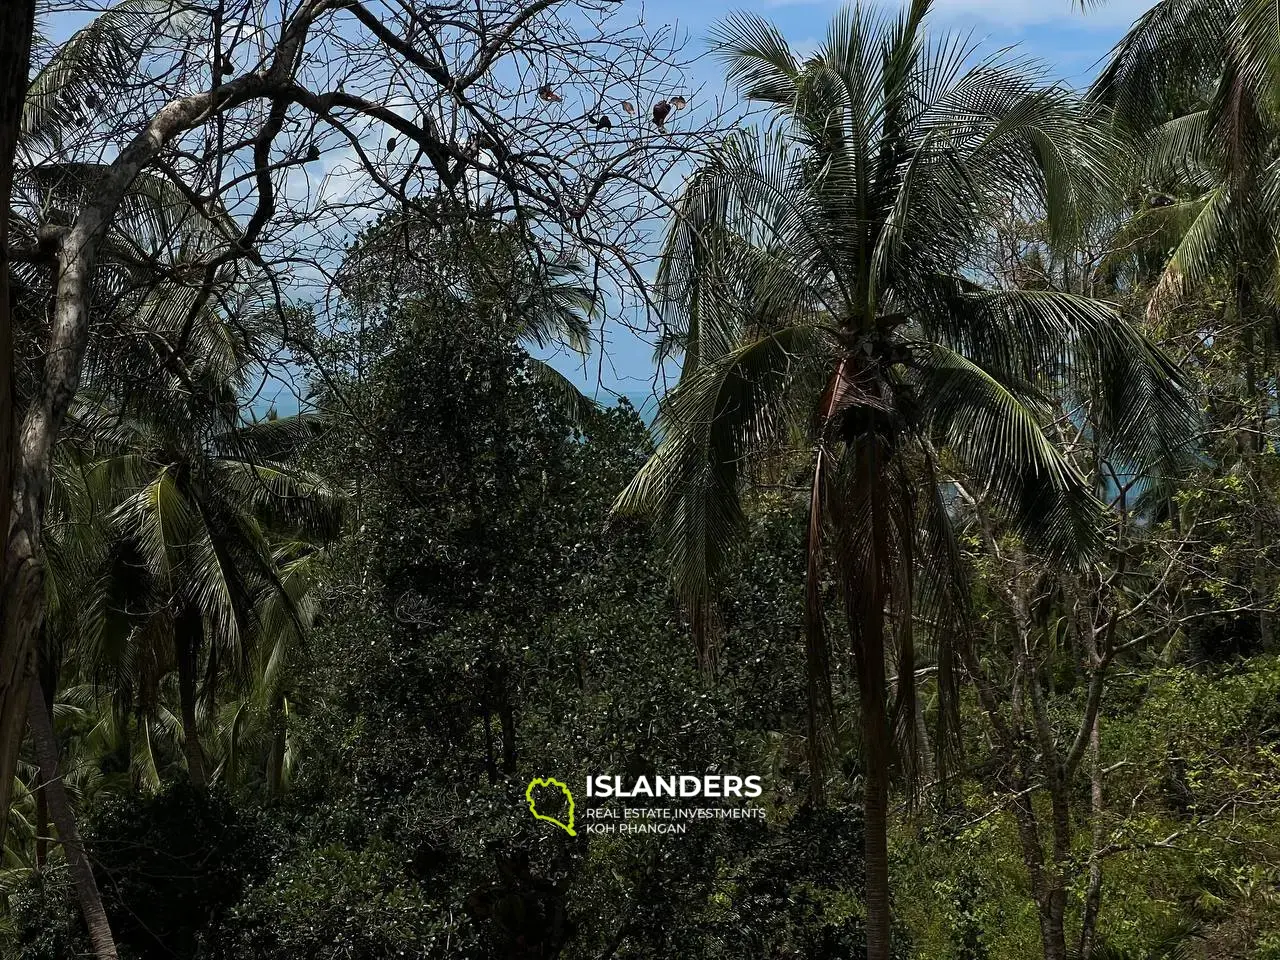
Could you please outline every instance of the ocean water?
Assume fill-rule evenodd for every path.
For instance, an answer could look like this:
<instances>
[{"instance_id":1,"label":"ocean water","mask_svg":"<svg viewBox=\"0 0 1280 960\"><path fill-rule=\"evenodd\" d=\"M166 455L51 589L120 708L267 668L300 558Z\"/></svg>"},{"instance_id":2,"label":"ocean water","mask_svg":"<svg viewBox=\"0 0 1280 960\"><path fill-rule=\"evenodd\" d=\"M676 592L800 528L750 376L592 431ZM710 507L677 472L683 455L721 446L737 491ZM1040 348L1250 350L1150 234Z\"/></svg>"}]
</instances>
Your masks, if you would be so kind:
<instances>
[{"instance_id":1,"label":"ocean water","mask_svg":"<svg viewBox=\"0 0 1280 960\"><path fill-rule=\"evenodd\" d=\"M647 425L652 426L658 410L658 400L652 392L629 392L622 395L637 411ZM613 404L606 401L607 405Z\"/></svg>"},{"instance_id":2,"label":"ocean water","mask_svg":"<svg viewBox=\"0 0 1280 960\"><path fill-rule=\"evenodd\" d=\"M297 393L294 389L278 388L274 390L262 389L256 394L250 407L249 415L251 419L266 419L269 411L274 410L277 416L286 417L299 412L300 406ZM653 391L634 391L622 393L619 397L603 391L596 395L598 402L605 406L615 405L624 397L637 411L646 424L652 426L657 414L658 400Z\"/></svg>"}]
</instances>

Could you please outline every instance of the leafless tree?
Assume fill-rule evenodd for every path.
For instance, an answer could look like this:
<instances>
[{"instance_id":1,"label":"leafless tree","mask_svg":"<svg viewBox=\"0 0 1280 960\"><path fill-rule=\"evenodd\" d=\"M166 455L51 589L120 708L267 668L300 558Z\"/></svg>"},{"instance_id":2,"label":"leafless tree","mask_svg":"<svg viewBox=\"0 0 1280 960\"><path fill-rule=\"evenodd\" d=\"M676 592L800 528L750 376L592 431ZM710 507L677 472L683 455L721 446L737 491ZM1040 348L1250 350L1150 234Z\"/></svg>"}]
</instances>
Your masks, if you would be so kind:
<instances>
[{"instance_id":1,"label":"leafless tree","mask_svg":"<svg viewBox=\"0 0 1280 960\"><path fill-rule=\"evenodd\" d=\"M120 68L50 85L38 121L60 125L59 135L31 136L19 145L17 167L31 174L14 202L33 228L9 252L48 271L47 318L37 327L31 388L17 412L0 641L0 809L7 809L27 702L26 683L43 615L42 533L55 445L74 398L99 375L92 361L98 304L105 295L100 271L118 221L139 184L163 185L167 201L195 213L215 240L150 272L154 282L180 286L178 322L146 332L158 376L179 377L197 315L213 302L235 319L247 305L221 301L228 291L253 287L277 321L276 334L258 357L265 371L305 347L290 322L293 309L316 298L336 267L347 238L378 213L399 210L425 215L446 198L452 209L520 219L544 248L588 261L600 283L638 290L645 268L635 257L690 153L715 136L720 120L685 84L684 38L612 0L228 0L199 4L183 0L66 0L55 8L67 16L126 10L129 36L114 57ZM49 168L79 178L67 210L50 202ZM673 96L689 105L654 124L650 106Z\"/></svg>"}]
</instances>

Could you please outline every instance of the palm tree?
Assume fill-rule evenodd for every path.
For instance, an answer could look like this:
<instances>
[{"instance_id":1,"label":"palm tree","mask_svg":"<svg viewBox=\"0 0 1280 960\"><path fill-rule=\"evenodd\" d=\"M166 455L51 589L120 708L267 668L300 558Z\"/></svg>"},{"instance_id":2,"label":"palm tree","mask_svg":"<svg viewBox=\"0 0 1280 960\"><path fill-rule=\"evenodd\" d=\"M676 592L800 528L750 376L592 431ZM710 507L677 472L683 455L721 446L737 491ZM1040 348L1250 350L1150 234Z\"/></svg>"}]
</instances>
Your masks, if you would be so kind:
<instances>
[{"instance_id":1,"label":"palm tree","mask_svg":"<svg viewBox=\"0 0 1280 960\"><path fill-rule=\"evenodd\" d=\"M27 720L34 763L31 779L35 798L34 865L38 871L47 864L49 829L51 821L70 872L95 958L113 960L117 955L113 936L87 852L79 835L69 785L82 777L68 774L55 728L54 696L65 647L72 642L94 565L101 559L102 525L78 475L63 462L54 469L57 481L47 517L46 543L48 575L45 582L46 618L41 635L37 671L27 680L28 698Z\"/></svg>"},{"instance_id":2,"label":"palm tree","mask_svg":"<svg viewBox=\"0 0 1280 960\"><path fill-rule=\"evenodd\" d=\"M216 298L191 279L193 266L215 259L225 237L217 220L196 211L175 187L156 177L142 177L125 204L125 213L104 245L102 304L85 366L85 398L72 413L58 456L65 464L62 480L88 484L91 503L111 510L117 575L85 610L98 610L100 625L77 630L89 638L86 663L112 663L131 677L119 690L140 693L153 708L171 665L177 666L182 738L191 777L199 784L207 778L196 722L196 673L207 634L236 648L262 589L273 581L272 547L262 524L279 523L292 532L311 520L327 523L336 502L332 490L288 461L310 437L316 418L302 417L247 426L240 422L240 398L252 384L253 358L275 348L273 321L260 300L262 290L227 267L215 274ZM93 165L58 164L28 170L27 181L43 207L74 207L101 172ZM37 264L20 276L33 308L48 294ZM182 569L174 569L172 551L183 553ZM207 667L218 674L215 652Z\"/></svg>"},{"instance_id":3,"label":"palm tree","mask_svg":"<svg viewBox=\"0 0 1280 960\"><path fill-rule=\"evenodd\" d=\"M58 153L64 133L84 123L86 111L103 116L110 97L122 91L135 61L157 31L180 30L183 17L161 0L124 0L83 28L53 54L28 83L29 54L34 26L34 3L7 4L0 30L4 35L4 67L0 81L0 195L0 381L0 487L6 491L0 515L0 531L8 535L10 467L13 452L14 398L29 395L31 370L21 370L14 344L24 306L19 302L45 279L31 273L43 269L57 236L22 216L30 209L14 203L14 181L32 184L32 156L48 152ZM35 843L37 868L42 865L50 813L69 865L95 957L111 960L116 956L114 940L66 792L49 698L55 688L60 657L42 642L39 674L27 681L27 717L37 764ZM82 517L73 521L81 536L51 536L46 546L50 557L86 559L72 544L92 547L92 524ZM57 579L66 569L55 560L47 570L48 620L55 625L60 618ZM10 296L11 266L19 270L17 296ZM60 506L55 506L47 519L55 524L67 518ZM24 255L11 265L11 252L26 240ZM117 284L109 293L125 293ZM43 224L57 231L58 223Z\"/></svg>"},{"instance_id":4,"label":"palm tree","mask_svg":"<svg viewBox=\"0 0 1280 960\"><path fill-rule=\"evenodd\" d=\"M1151 183L1171 186L1177 200L1144 207L1135 214L1133 228L1155 233L1172 249L1152 298L1152 312L1205 282L1215 269L1228 268L1237 311L1247 311L1251 292L1274 277L1277 231L1274 223L1280 174L1277 117L1269 105L1280 88L1280 75L1269 67L1268 42L1280 57L1280 33L1269 39L1257 36L1255 4L1212 0L1163 0L1138 19L1114 49L1088 95L1093 102L1106 107L1116 128L1139 141L1139 174Z\"/></svg>"},{"instance_id":5,"label":"palm tree","mask_svg":"<svg viewBox=\"0 0 1280 960\"><path fill-rule=\"evenodd\" d=\"M290 672L296 652L315 624L320 608L320 589L329 552L307 539L285 539L273 542L274 562L278 571L279 587L262 595L255 617L257 632L252 666L236 694L227 698L220 711L222 766L226 782L238 783L245 769L258 769L266 796L275 798L287 788L298 756L289 736L290 719L315 705L314 691Z\"/></svg>"},{"instance_id":6,"label":"palm tree","mask_svg":"<svg viewBox=\"0 0 1280 960\"><path fill-rule=\"evenodd\" d=\"M137 560L136 526L145 522L138 498L180 475L184 499L167 505L181 514L189 507L231 542L207 549L249 549L240 586L253 591L272 579L272 548L260 525L269 519L295 523L304 511L285 488L293 480L330 499L333 493L289 464L269 461L310 432L302 420L243 428L237 397L251 384L253 359L280 348L264 280L223 257L240 229L216 203L197 209L183 191L161 175L143 175L135 181L105 239L93 305L94 334L86 357L83 388L87 399L73 411L66 439L58 446L62 493L88 483L94 504L114 506L115 558L127 543ZM21 201L12 226L27 255L15 271L20 309L31 328L45 322L51 289L47 270L60 228L97 189L106 168L102 164L70 162L65 147L77 128L109 114L112 101L146 49L159 38L181 36L193 20L166 0L122 0L76 33L47 61L30 84L22 119L23 146L32 158L50 154L51 160L26 163L18 176ZM138 643L116 647L102 660L103 624L124 625L132 640L151 638L153 655L163 644L162 611L178 624L176 652L200 649L214 601L206 596L204 605L153 603L151 629L133 633L137 618L90 617L46 634L55 648L74 634L95 665L140 653ZM227 584L187 582L188 593L223 590L212 634L223 639L250 620L259 595L234 598L239 622L229 625ZM180 679L193 778L204 779L194 719L194 655L178 656ZM130 683L164 684L168 671L154 668L150 674L130 673ZM112 601L102 590L77 606L83 614ZM35 362L18 377L17 394L30 395ZM44 652L55 678L62 659L57 649ZM91 528L77 518L69 544ZM130 586L154 588L158 581L141 578ZM179 729L171 718L162 718L158 729Z\"/></svg>"},{"instance_id":7,"label":"palm tree","mask_svg":"<svg viewBox=\"0 0 1280 960\"><path fill-rule=\"evenodd\" d=\"M89 405L87 396L76 404L59 455L47 524L46 618L40 650L40 668L28 684L35 813L31 834L37 869L45 863L50 818L69 866L96 957L116 956L110 927L75 820L71 791L109 791L136 779L158 787L157 740L165 740L186 753L195 781L203 781L205 756L195 735L195 686L178 657L204 633L176 634L172 612L223 586L217 583L220 567L237 563L236 583L244 593L230 602L270 608L271 617L254 617L252 608L234 611L258 644L281 643L268 633L288 621L295 635L303 629L288 581L288 563L275 568L279 546L263 529L296 531L336 523L336 503L322 483L284 462L313 429L300 421L274 421L216 435L205 445L207 463L194 463L169 450L173 463L156 466L156 452L142 441L157 436L108 407ZM180 588L134 569L122 577L121 554L146 557L137 539L147 520L138 504L169 475L189 477L172 495L155 497L167 535L155 548L184 556L214 553L211 570L189 563L171 571L182 580ZM81 728L64 743L78 763L66 764L55 726L55 704L61 680L71 681L58 698L57 715ZM117 752L128 757L135 777L102 775L103 758ZM192 509L209 524L202 540L199 527L181 520ZM213 653L205 658L208 671L248 679L219 665ZM166 419L179 434L188 426L178 415ZM212 699L215 678L206 673L206 698ZM204 610L192 612L204 629Z\"/></svg>"},{"instance_id":8,"label":"palm tree","mask_svg":"<svg viewBox=\"0 0 1280 960\"><path fill-rule=\"evenodd\" d=\"M975 62L963 40L926 41L921 30L931 2L918 0L898 19L884 22L858 7L836 15L819 50L805 60L795 56L777 30L754 16L735 16L720 29L718 46L732 80L771 117L768 131L736 134L687 184L667 241L657 283L665 317L687 358L678 385L660 410L660 447L619 498L617 510L652 515L664 536L676 591L695 612L709 604L729 546L743 526L742 488L753 462L802 435L808 448L806 655L809 694L811 782L820 801L833 707L823 582L833 569L852 651L860 703L864 783L868 959L887 960L890 948L887 805L895 730L905 773L913 768L916 622L956 622L965 596L947 508L937 485L940 457L957 460L979 477L1027 547L1066 561L1085 557L1098 541L1104 507L1043 431L1052 397L1090 403L1111 458L1140 467L1175 455L1194 420L1177 370L1109 304L1054 290L983 289L971 280L974 255L996 205L1046 217L1049 237L1063 247L1083 225L1104 188L1119 146L1073 97L998 59ZM1062 957L1061 915L1041 918L1047 956ZM939 664L951 664L946 632L937 636ZM891 656L899 679L891 702L886 665Z\"/></svg>"},{"instance_id":9,"label":"palm tree","mask_svg":"<svg viewBox=\"0 0 1280 960\"><path fill-rule=\"evenodd\" d=\"M1260 490L1257 457L1265 448L1266 427L1272 404L1269 371L1258 371L1258 331L1265 344L1264 357L1272 354L1274 325L1265 304L1275 300L1280 262L1280 118L1275 107L1280 89L1280 31L1274 6L1248 0L1164 0L1138 19L1114 49L1088 96L1108 108L1117 128L1138 141L1139 176L1166 192L1137 208L1121 238L1125 249L1157 249L1165 257L1150 299L1149 313L1158 317L1183 297L1223 277L1227 284L1232 326L1238 328L1243 359L1243 390L1249 415L1244 463L1253 490ZM1258 631L1265 646L1272 644L1265 511L1259 502L1252 513L1253 589L1259 598Z\"/></svg>"},{"instance_id":10,"label":"palm tree","mask_svg":"<svg viewBox=\"0 0 1280 960\"><path fill-rule=\"evenodd\" d=\"M203 787L213 774L199 731L211 722L219 684L234 680L249 682L257 657L254 641L275 645L285 641L260 628L259 612L269 598L273 627L292 617L294 634L306 629L282 571L277 543L279 536L334 537L340 524L341 498L324 480L296 465L296 453L312 436L315 417L301 416L221 429L193 442L185 427L175 433L156 422L130 424L133 435L125 452L92 465L89 474L101 474L106 503L114 487L118 506L113 510L114 563L103 614L123 613L124 638L100 633L101 647L89 662L113 662L117 673L140 680L143 689L120 685L120 693L156 707L161 685L171 669L176 675L183 751L191 782ZM130 606L111 610L113 595ZM201 704L210 721L201 720Z\"/></svg>"}]
</instances>

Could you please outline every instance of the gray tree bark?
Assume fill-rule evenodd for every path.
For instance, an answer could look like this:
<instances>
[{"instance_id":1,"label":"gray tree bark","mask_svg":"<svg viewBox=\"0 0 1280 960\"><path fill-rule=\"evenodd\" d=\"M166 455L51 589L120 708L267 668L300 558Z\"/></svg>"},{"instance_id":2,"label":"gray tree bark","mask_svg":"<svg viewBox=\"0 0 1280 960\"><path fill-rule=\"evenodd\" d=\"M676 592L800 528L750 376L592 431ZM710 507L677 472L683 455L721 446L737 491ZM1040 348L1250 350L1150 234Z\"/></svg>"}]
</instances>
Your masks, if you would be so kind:
<instances>
[{"instance_id":1,"label":"gray tree bark","mask_svg":"<svg viewBox=\"0 0 1280 960\"><path fill-rule=\"evenodd\" d=\"M32 671L35 642L44 618L41 535L48 494L54 448L64 417L79 387L89 335L91 286L101 245L121 203L136 178L174 138L217 113L288 89L307 33L318 16L342 4L342 0L312 0L293 15L268 66L202 92L172 100L120 151L99 183L97 195L80 210L59 251L52 322L46 346L42 383L22 419L12 457L11 497L4 505L12 509L0 597L0 811L9 808L28 700L27 681ZM33 28L34 14L25 21L19 13L32 5L5 0L0 6L0 69L11 69L5 55L17 42L17 30ZM13 99L6 88L0 88L0 97L11 110ZM13 167L0 154L0 178ZM0 844L4 838L5 818L0 817ZM8 390L0 402L11 402ZM4 189L6 205L11 191Z\"/></svg>"}]
</instances>

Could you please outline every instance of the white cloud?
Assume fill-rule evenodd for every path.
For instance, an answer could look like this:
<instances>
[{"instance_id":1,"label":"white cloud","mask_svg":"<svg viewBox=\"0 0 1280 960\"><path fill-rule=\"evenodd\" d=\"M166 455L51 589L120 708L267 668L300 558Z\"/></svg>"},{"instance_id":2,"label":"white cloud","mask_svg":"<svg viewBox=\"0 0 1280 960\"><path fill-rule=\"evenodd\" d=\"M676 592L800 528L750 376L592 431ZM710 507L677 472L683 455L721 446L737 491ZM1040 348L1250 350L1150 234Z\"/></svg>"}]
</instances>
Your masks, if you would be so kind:
<instances>
[{"instance_id":1,"label":"white cloud","mask_svg":"<svg viewBox=\"0 0 1280 960\"><path fill-rule=\"evenodd\" d=\"M934 0L932 18L935 24L962 27L978 25L995 29L1061 24L1083 30L1105 30L1113 32L1126 27L1139 15L1150 7L1156 0L1114 0L1091 3L1089 9L1081 11L1077 0ZM845 0L754 0L744 6L768 16L772 10L836 9ZM898 10L901 4L879 0L877 5L887 10Z\"/></svg>"},{"instance_id":2,"label":"white cloud","mask_svg":"<svg viewBox=\"0 0 1280 960\"><path fill-rule=\"evenodd\" d=\"M1114 33L1125 28L1138 16L1152 5L1153 0L1112 0L1081 11L1073 0L935 0L933 11L934 23L945 22L949 25L971 25L975 22L994 28L1018 28L1032 26L1061 25L1080 30L1106 30Z\"/></svg>"}]
</instances>

